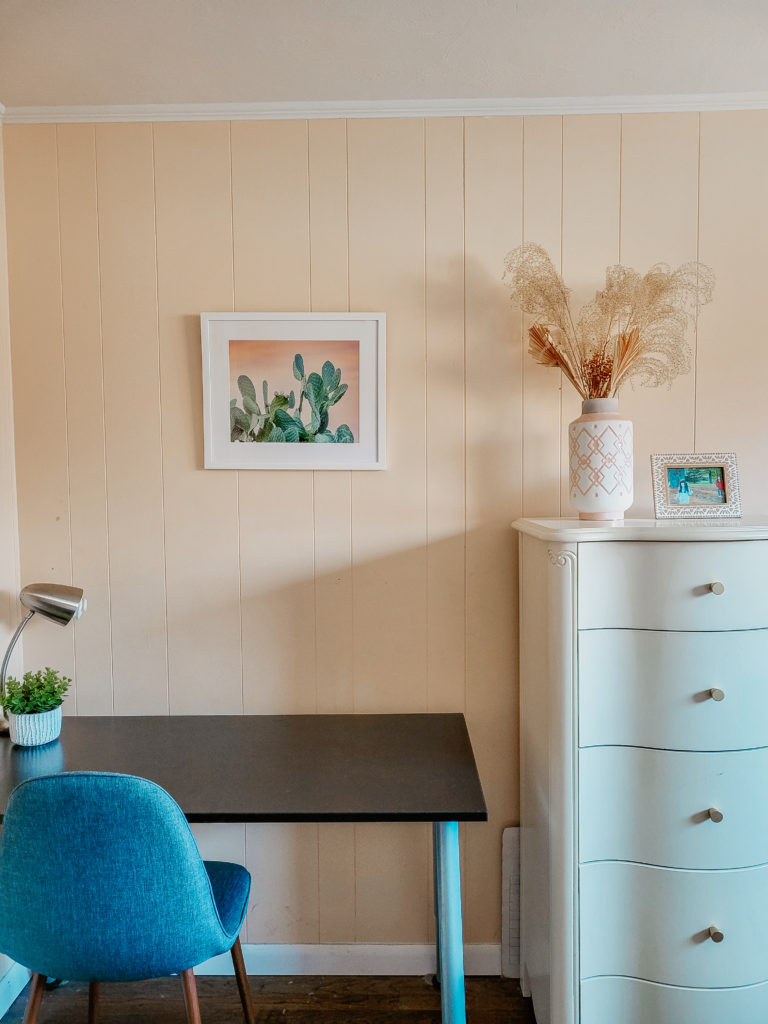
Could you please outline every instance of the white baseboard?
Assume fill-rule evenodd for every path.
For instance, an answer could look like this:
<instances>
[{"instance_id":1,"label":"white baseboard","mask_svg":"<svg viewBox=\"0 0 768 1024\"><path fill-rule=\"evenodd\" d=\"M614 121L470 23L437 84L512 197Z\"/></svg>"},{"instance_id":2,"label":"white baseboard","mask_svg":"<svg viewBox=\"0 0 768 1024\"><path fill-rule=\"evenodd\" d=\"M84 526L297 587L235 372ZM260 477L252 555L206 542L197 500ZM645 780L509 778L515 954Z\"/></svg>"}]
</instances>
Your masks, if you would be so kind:
<instances>
[{"instance_id":1,"label":"white baseboard","mask_svg":"<svg viewBox=\"0 0 768 1024\"><path fill-rule=\"evenodd\" d=\"M421 975L435 972L435 947L430 944L356 944L243 944L243 952L247 973L255 975ZM466 944L464 948L465 975L499 976L501 972L501 944ZM233 974L232 964L229 953L209 960L195 969L195 975Z\"/></svg>"},{"instance_id":2,"label":"white baseboard","mask_svg":"<svg viewBox=\"0 0 768 1024\"><path fill-rule=\"evenodd\" d=\"M16 963L11 962L4 974L0 978L0 1017L4 1016L7 1011L27 984L31 975L29 970Z\"/></svg>"}]
</instances>

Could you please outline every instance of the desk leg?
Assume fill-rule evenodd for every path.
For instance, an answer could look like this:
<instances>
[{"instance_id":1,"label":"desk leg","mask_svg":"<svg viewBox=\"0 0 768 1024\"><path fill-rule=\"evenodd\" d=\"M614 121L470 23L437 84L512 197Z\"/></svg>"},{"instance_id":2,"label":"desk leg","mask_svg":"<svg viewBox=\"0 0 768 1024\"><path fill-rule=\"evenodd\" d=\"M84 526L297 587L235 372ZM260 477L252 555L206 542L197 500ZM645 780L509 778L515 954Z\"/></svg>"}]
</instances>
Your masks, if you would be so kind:
<instances>
[{"instance_id":1,"label":"desk leg","mask_svg":"<svg viewBox=\"0 0 768 1024\"><path fill-rule=\"evenodd\" d=\"M441 984L440 921L441 917L439 880L441 876L441 868L440 845L437 830L437 823L433 823L433 906L435 922L435 974L432 980L435 988L439 989Z\"/></svg>"},{"instance_id":2,"label":"desk leg","mask_svg":"<svg viewBox=\"0 0 768 1024\"><path fill-rule=\"evenodd\" d=\"M442 1024L466 1024L464 977L460 869L458 822L433 822L434 860L438 949L438 977L441 984Z\"/></svg>"}]
</instances>

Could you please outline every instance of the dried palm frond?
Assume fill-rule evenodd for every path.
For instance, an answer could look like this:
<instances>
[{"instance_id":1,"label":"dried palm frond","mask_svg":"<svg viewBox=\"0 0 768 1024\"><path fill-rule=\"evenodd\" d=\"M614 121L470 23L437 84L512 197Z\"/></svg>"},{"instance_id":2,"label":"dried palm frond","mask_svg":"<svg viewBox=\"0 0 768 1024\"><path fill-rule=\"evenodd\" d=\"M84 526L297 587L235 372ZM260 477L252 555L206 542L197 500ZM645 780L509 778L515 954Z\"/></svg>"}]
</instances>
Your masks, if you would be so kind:
<instances>
[{"instance_id":1,"label":"dried palm frond","mask_svg":"<svg viewBox=\"0 0 768 1024\"><path fill-rule=\"evenodd\" d=\"M559 367L578 390L579 386L567 356L557 345L553 337L553 331L539 324L533 324L529 329L529 353L539 364Z\"/></svg>"},{"instance_id":2,"label":"dried palm frond","mask_svg":"<svg viewBox=\"0 0 768 1024\"><path fill-rule=\"evenodd\" d=\"M621 333L617 339L612 376L616 389L620 384L622 379L642 355L642 347L640 343L639 327L635 327L627 333Z\"/></svg>"},{"instance_id":3,"label":"dried palm frond","mask_svg":"<svg viewBox=\"0 0 768 1024\"><path fill-rule=\"evenodd\" d=\"M665 264L656 264L643 276L633 269L619 265L607 267L605 287L581 309L575 323L569 306L569 291L545 250L534 243L525 243L507 255L503 280L512 291L513 302L537 320L529 330L530 353L540 364L560 367L583 398L613 397L627 381L645 386L671 385L672 380L690 369L690 350L684 337L690 320L696 316L700 307L711 300L715 280L711 269L700 263L686 263L673 272Z\"/></svg>"}]
</instances>

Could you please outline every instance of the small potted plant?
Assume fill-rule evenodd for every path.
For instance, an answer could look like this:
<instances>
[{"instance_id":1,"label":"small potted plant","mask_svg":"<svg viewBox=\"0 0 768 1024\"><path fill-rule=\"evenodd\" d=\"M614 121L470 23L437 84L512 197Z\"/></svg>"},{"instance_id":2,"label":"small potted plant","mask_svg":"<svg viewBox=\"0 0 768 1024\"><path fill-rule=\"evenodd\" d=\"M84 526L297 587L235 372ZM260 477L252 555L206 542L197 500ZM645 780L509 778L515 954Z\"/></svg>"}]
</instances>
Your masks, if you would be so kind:
<instances>
[{"instance_id":1,"label":"small potted plant","mask_svg":"<svg viewBox=\"0 0 768 1024\"><path fill-rule=\"evenodd\" d=\"M9 723L10 740L20 746L39 746L55 740L60 735L62 720L61 704L72 680L49 667L36 671L24 673L22 682L10 676L6 682L5 692L2 701L3 709Z\"/></svg>"}]
</instances>

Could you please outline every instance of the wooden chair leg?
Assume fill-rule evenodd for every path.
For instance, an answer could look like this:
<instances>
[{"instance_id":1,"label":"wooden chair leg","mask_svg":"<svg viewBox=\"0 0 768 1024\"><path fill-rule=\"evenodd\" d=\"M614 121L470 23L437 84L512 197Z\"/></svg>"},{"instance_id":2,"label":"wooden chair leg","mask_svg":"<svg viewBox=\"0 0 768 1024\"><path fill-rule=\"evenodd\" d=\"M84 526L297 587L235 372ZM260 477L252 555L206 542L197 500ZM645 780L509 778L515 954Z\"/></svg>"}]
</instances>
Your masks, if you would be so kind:
<instances>
[{"instance_id":1,"label":"wooden chair leg","mask_svg":"<svg viewBox=\"0 0 768 1024\"><path fill-rule=\"evenodd\" d=\"M24 1018L24 1024L37 1024L37 1017L45 987L46 980L46 976L38 973L32 973L31 988Z\"/></svg>"},{"instance_id":2,"label":"wooden chair leg","mask_svg":"<svg viewBox=\"0 0 768 1024\"><path fill-rule=\"evenodd\" d=\"M99 983L92 980L89 984L89 997L88 1020L88 1024L97 1024L98 1020L99 1001L100 995Z\"/></svg>"},{"instance_id":3,"label":"wooden chair leg","mask_svg":"<svg viewBox=\"0 0 768 1024\"><path fill-rule=\"evenodd\" d=\"M192 967L182 972L181 976L183 988L187 1019L188 1024L201 1024L201 1020L195 978Z\"/></svg>"},{"instance_id":4,"label":"wooden chair leg","mask_svg":"<svg viewBox=\"0 0 768 1024\"><path fill-rule=\"evenodd\" d=\"M231 953L237 984L246 1024L255 1024L255 1020L250 989L244 963L240 941L238 936L231 949Z\"/></svg>"}]
</instances>

